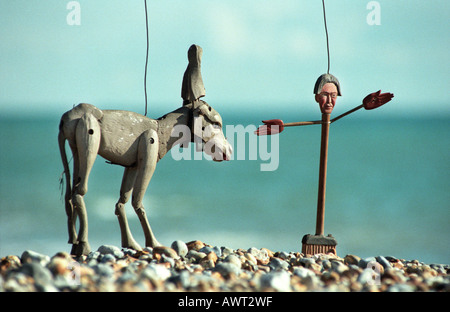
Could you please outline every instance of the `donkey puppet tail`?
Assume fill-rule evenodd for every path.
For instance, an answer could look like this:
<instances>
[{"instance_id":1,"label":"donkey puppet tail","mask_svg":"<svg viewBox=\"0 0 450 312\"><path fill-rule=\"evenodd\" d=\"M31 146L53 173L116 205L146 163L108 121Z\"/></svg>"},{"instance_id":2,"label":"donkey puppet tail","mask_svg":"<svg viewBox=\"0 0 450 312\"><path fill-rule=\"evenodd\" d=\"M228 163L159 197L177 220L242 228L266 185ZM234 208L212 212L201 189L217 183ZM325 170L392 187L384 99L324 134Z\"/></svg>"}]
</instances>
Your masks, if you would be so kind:
<instances>
[{"instance_id":1,"label":"donkey puppet tail","mask_svg":"<svg viewBox=\"0 0 450 312\"><path fill-rule=\"evenodd\" d=\"M67 214L72 214L73 212L71 201L72 194L71 193L71 186L70 171L68 162L65 149L65 142L66 138L65 138L62 130L60 129L58 137L59 148L64 170L63 174L65 175L66 184L65 201L65 205ZM63 176L61 176L61 185L63 181Z\"/></svg>"}]
</instances>

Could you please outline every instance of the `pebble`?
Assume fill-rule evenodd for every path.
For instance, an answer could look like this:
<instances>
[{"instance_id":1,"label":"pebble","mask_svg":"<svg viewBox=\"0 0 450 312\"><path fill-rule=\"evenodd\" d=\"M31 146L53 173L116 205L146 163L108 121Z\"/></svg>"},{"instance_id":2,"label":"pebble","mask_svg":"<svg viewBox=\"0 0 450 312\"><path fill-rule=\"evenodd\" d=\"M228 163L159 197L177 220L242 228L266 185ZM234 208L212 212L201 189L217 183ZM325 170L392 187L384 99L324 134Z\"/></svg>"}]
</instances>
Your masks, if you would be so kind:
<instances>
[{"instance_id":1,"label":"pebble","mask_svg":"<svg viewBox=\"0 0 450 312\"><path fill-rule=\"evenodd\" d=\"M312 258L301 258L299 261L301 265L302 265L308 268L312 266L311 265L315 264L315 260Z\"/></svg>"},{"instance_id":2,"label":"pebble","mask_svg":"<svg viewBox=\"0 0 450 312\"><path fill-rule=\"evenodd\" d=\"M273 257L273 253L269 250L264 248L258 249L254 247L252 247L247 250L247 253L249 253L254 256L257 261L257 264L262 265L267 265L269 262L271 257ZM269 257L269 252L272 255L270 256Z\"/></svg>"},{"instance_id":3,"label":"pebble","mask_svg":"<svg viewBox=\"0 0 450 312\"><path fill-rule=\"evenodd\" d=\"M342 262L336 260L332 260L331 263L331 269L335 272L339 274L343 274L345 271L349 269L349 267Z\"/></svg>"},{"instance_id":4,"label":"pebble","mask_svg":"<svg viewBox=\"0 0 450 312\"><path fill-rule=\"evenodd\" d=\"M103 263L100 263L95 265L91 268L93 268L95 273L101 278L112 278L114 274L114 270L113 267L107 264Z\"/></svg>"},{"instance_id":5,"label":"pebble","mask_svg":"<svg viewBox=\"0 0 450 312\"><path fill-rule=\"evenodd\" d=\"M45 292L148 291L216 291L235 292L250 291L254 292L267 291L290 292L316 291L387 292L450 292L450 264L428 264L415 260L398 259L392 256L380 256L364 258L349 254L343 258L330 254L305 255L298 252L274 252L265 248L234 249L227 247L212 246L200 241L185 242L177 240L168 247L163 246L153 248L147 247L140 251L108 245L103 245L85 257L75 258L65 252L60 252L50 257L31 250L25 250L21 256L9 255L2 257L0 263L0 292Z\"/></svg>"},{"instance_id":6,"label":"pebble","mask_svg":"<svg viewBox=\"0 0 450 312\"><path fill-rule=\"evenodd\" d=\"M50 262L50 257L46 255L43 255L39 253L35 252L31 250L27 250L23 252L21 258L21 262L24 263L36 262L43 266L44 266Z\"/></svg>"},{"instance_id":7,"label":"pebble","mask_svg":"<svg viewBox=\"0 0 450 312\"><path fill-rule=\"evenodd\" d=\"M288 270L289 268L289 264L285 261L279 258L275 257L272 257L269 264L270 269L275 271L280 270Z\"/></svg>"},{"instance_id":8,"label":"pebble","mask_svg":"<svg viewBox=\"0 0 450 312\"><path fill-rule=\"evenodd\" d=\"M384 257L382 256L378 256L377 258L376 256L376 261L382 265L384 269L388 269L393 267L392 266L388 260Z\"/></svg>"},{"instance_id":9,"label":"pebble","mask_svg":"<svg viewBox=\"0 0 450 312\"><path fill-rule=\"evenodd\" d=\"M54 275L64 275L69 272L69 260L65 258L59 257L53 257L47 267L53 274Z\"/></svg>"},{"instance_id":10,"label":"pebble","mask_svg":"<svg viewBox=\"0 0 450 312\"><path fill-rule=\"evenodd\" d=\"M291 288L290 283L291 277L289 273L285 271L277 271L275 272L271 272L262 276L261 279L261 287L263 291L268 290L267 288L272 289L276 291L286 292L291 291Z\"/></svg>"},{"instance_id":11,"label":"pebble","mask_svg":"<svg viewBox=\"0 0 450 312\"><path fill-rule=\"evenodd\" d=\"M363 269L366 269L369 265L369 263L374 262L376 262L376 258L374 257L367 257L369 258L361 259L360 259L359 263L358 261L358 266Z\"/></svg>"},{"instance_id":12,"label":"pebble","mask_svg":"<svg viewBox=\"0 0 450 312\"><path fill-rule=\"evenodd\" d=\"M206 257L206 254L202 252L198 251L194 249L192 249L187 253L186 258L191 258L198 262L199 261L205 257Z\"/></svg>"},{"instance_id":13,"label":"pebble","mask_svg":"<svg viewBox=\"0 0 450 312\"><path fill-rule=\"evenodd\" d=\"M224 278L228 278L235 277L239 276L241 272L241 267L233 263L227 262L223 262L218 264L214 267L214 272L217 272L221 274Z\"/></svg>"},{"instance_id":14,"label":"pebble","mask_svg":"<svg viewBox=\"0 0 450 312\"><path fill-rule=\"evenodd\" d=\"M160 254L161 256L165 255L166 256L174 259L178 259L179 257L178 253L172 248L164 246L159 246L154 248L153 249L153 254Z\"/></svg>"},{"instance_id":15,"label":"pebble","mask_svg":"<svg viewBox=\"0 0 450 312\"><path fill-rule=\"evenodd\" d=\"M206 245L202 242L197 240L196 241L192 241L187 243L186 244L188 248L188 250L190 250L194 249L194 250L198 251Z\"/></svg>"},{"instance_id":16,"label":"pebble","mask_svg":"<svg viewBox=\"0 0 450 312\"><path fill-rule=\"evenodd\" d=\"M240 268L241 267L241 263L240 259L237 255L233 254L229 255L224 259L224 262L229 263L231 263Z\"/></svg>"},{"instance_id":17,"label":"pebble","mask_svg":"<svg viewBox=\"0 0 450 312\"><path fill-rule=\"evenodd\" d=\"M106 263L110 262L112 263L116 262L116 257L114 255L110 254L106 254L101 257L101 263Z\"/></svg>"},{"instance_id":18,"label":"pebble","mask_svg":"<svg viewBox=\"0 0 450 312\"><path fill-rule=\"evenodd\" d=\"M184 257L186 256L188 252L188 248L185 242L184 242L180 240L177 240L172 243L171 247L180 257Z\"/></svg>"},{"instance_id":19,"label":"pebble","mask_svg":"<svg viewBox=\"0 0 450 312\"><path fill-rule=\"evenodd\" d=\"M124 257L124 253L119 247L108 245L103 245L99 247L97 251L101 254L103 255L110 254L117 258L121 258Z\"/></svg>"},{"instance_id":20,"label":"pebble","mask_svg":"<svg viewBox=\"0 0 450 312\"><path fill-rule=\"evenodd\" d=\"M299 267L295 267L293 271L293 274L300 277L300 278L304 278L315 275L315 273L313 271L300 266Z\"/></svg>"},{"instance_id":21,"label":"pebble","mask_svg":"<svg viewBox=\"0 0 450 312\"><path fill-rule=\"evenodd\" d=\"M229 256L227 255L233 254L234 251L232 251L234 250L228 247L222 247L221 250L221 255L224 257Z\"/></svg>"},{"instance_id":22,"label":"pebble","mask_svg":"<svg viewBox=\"0 0 450 312\"><path fill-rule=\"evenodd\" d=\"M344 258L344 264L348 264L347 265L351 264L358 265L358 264L361 259L360 257L353 255L349 254L351 255L346 255Z\"/></svg>"}]
</instances>

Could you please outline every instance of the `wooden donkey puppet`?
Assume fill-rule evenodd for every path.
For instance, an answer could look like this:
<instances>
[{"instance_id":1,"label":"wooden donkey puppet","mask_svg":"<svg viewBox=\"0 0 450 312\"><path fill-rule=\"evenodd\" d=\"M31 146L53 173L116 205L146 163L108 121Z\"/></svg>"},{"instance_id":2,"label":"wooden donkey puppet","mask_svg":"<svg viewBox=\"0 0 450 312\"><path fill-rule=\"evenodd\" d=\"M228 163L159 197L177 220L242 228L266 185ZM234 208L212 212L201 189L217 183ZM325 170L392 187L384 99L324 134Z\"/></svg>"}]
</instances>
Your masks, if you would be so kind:
<instances>
[{"instance_id":1,"label":"wooden donkey puppet","mask_svg":"<svg viewBox=\"0 0 450 312\"><path fill-rule=\"evenodd\" d=\"M88 178L97 154L110 162L125 167L119 198L115 210L119 222L121 233L122 247L141 250L140 246L132 237L125 213L124 206L132 194L132 205L139 219L145 235L145 245L152 247L160 245L153 234L142 203L145 192L154 172L156 165L173 146L193 142L202 143L210 147L203 150L216 161L229 160L233 152L222 131L222 117L204 101L199 99L205 95L200 66L202 51L199 46L192 45L188 52L189 64L183 77L182 96L184 101L181 107L155 120L134 112L118 110L101 110L90 104L80 104L63 114L60 122L58 140L66 181L65 207L68 220L69 243L73 244L71 253L78 256L89 254L87 213L84 198L88 189ZM70 180L70 172L65 149L65 140L67 140L73 155L73 173L72 184ZM189 137L178 131L174 131L176 126L188 129ZM75 221L79 217L79 230L77 236Z\"/></svg>"}]
</instances>

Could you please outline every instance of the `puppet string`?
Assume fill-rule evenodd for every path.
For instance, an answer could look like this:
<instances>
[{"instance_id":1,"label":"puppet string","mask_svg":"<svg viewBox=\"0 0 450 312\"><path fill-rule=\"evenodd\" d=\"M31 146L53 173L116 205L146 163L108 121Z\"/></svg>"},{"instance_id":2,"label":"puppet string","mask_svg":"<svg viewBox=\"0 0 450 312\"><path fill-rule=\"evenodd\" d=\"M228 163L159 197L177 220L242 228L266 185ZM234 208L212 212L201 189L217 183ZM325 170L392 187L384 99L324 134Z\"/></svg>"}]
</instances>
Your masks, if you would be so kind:
<instances>
[{"instance_id":1,"label":"puppet string","mask_svg":"<svg viewBox=\"0 0 450 312\"><path fill-rule=\"evenodd\" d=\"M146 52L146 58L144 74L144 86L145 104L145 117L147 114L147 70L148 62L149 46L149 42L148 23L147 4L146 0L144 0L145 10L146 30L146 37L147 41Z\"/></svg>"},{"instance_id":2,"label":"puppet string","mask_svg":"<svg viewBox=\"0 0 450 312\"><path fill-rule=\"evenodd\" d=\"M327 48L328 63L327 74L329 74L330 66L330 58L329 43L328 34L326 18L325 8L325 4L324 0L322 0L323 7L324 23L326 36Z\"/></svg>"}]
</instances>

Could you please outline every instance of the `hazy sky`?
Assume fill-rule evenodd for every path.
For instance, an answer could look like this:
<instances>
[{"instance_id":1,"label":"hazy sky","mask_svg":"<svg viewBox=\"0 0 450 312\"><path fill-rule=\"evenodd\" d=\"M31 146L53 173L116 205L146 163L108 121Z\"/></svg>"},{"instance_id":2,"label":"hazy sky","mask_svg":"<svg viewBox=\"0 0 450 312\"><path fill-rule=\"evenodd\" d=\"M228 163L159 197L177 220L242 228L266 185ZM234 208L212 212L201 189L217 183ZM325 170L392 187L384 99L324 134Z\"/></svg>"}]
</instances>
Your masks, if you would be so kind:
<instances>
[{"instance_id":1,"label":"hazy sky","mask_svg":"<svg viewBox=\"0 0 450 312\"><path fill-rule=\"evenodd\" d=\"M281 112L294 108L300 111L319 111L313 100L312 90L316 78L327 70L326 44L321 0L246 1L180 0L147 0L150 40L148 74L149 116L156 117L181 105L180 93L182 77L187 64L187 50L193 42L203 48L202 70L206 91L205 100L218 109L238 110L242 107L249 111L263 109ZM15 1L0 0L0 113L14 110L18 112L63 112L80 102L93 103L101 108L128 109L144 113L143 82L146 44L144 0L79 0L79 16L65 0ZM449 84L449 28L450 2L446 0L381 0L377 1L355 0L326 0L326 7L331 57L331 73L337 76L341 83L343 96L334 110L342 111L358 105L366 94L378 90L394 92L396 98L382 111L398 113L410 108L436 113L450 113L447 95ZM76 22L79 17L79 25L71 25L70 21Z\"/></svg>"}]
</instances>

